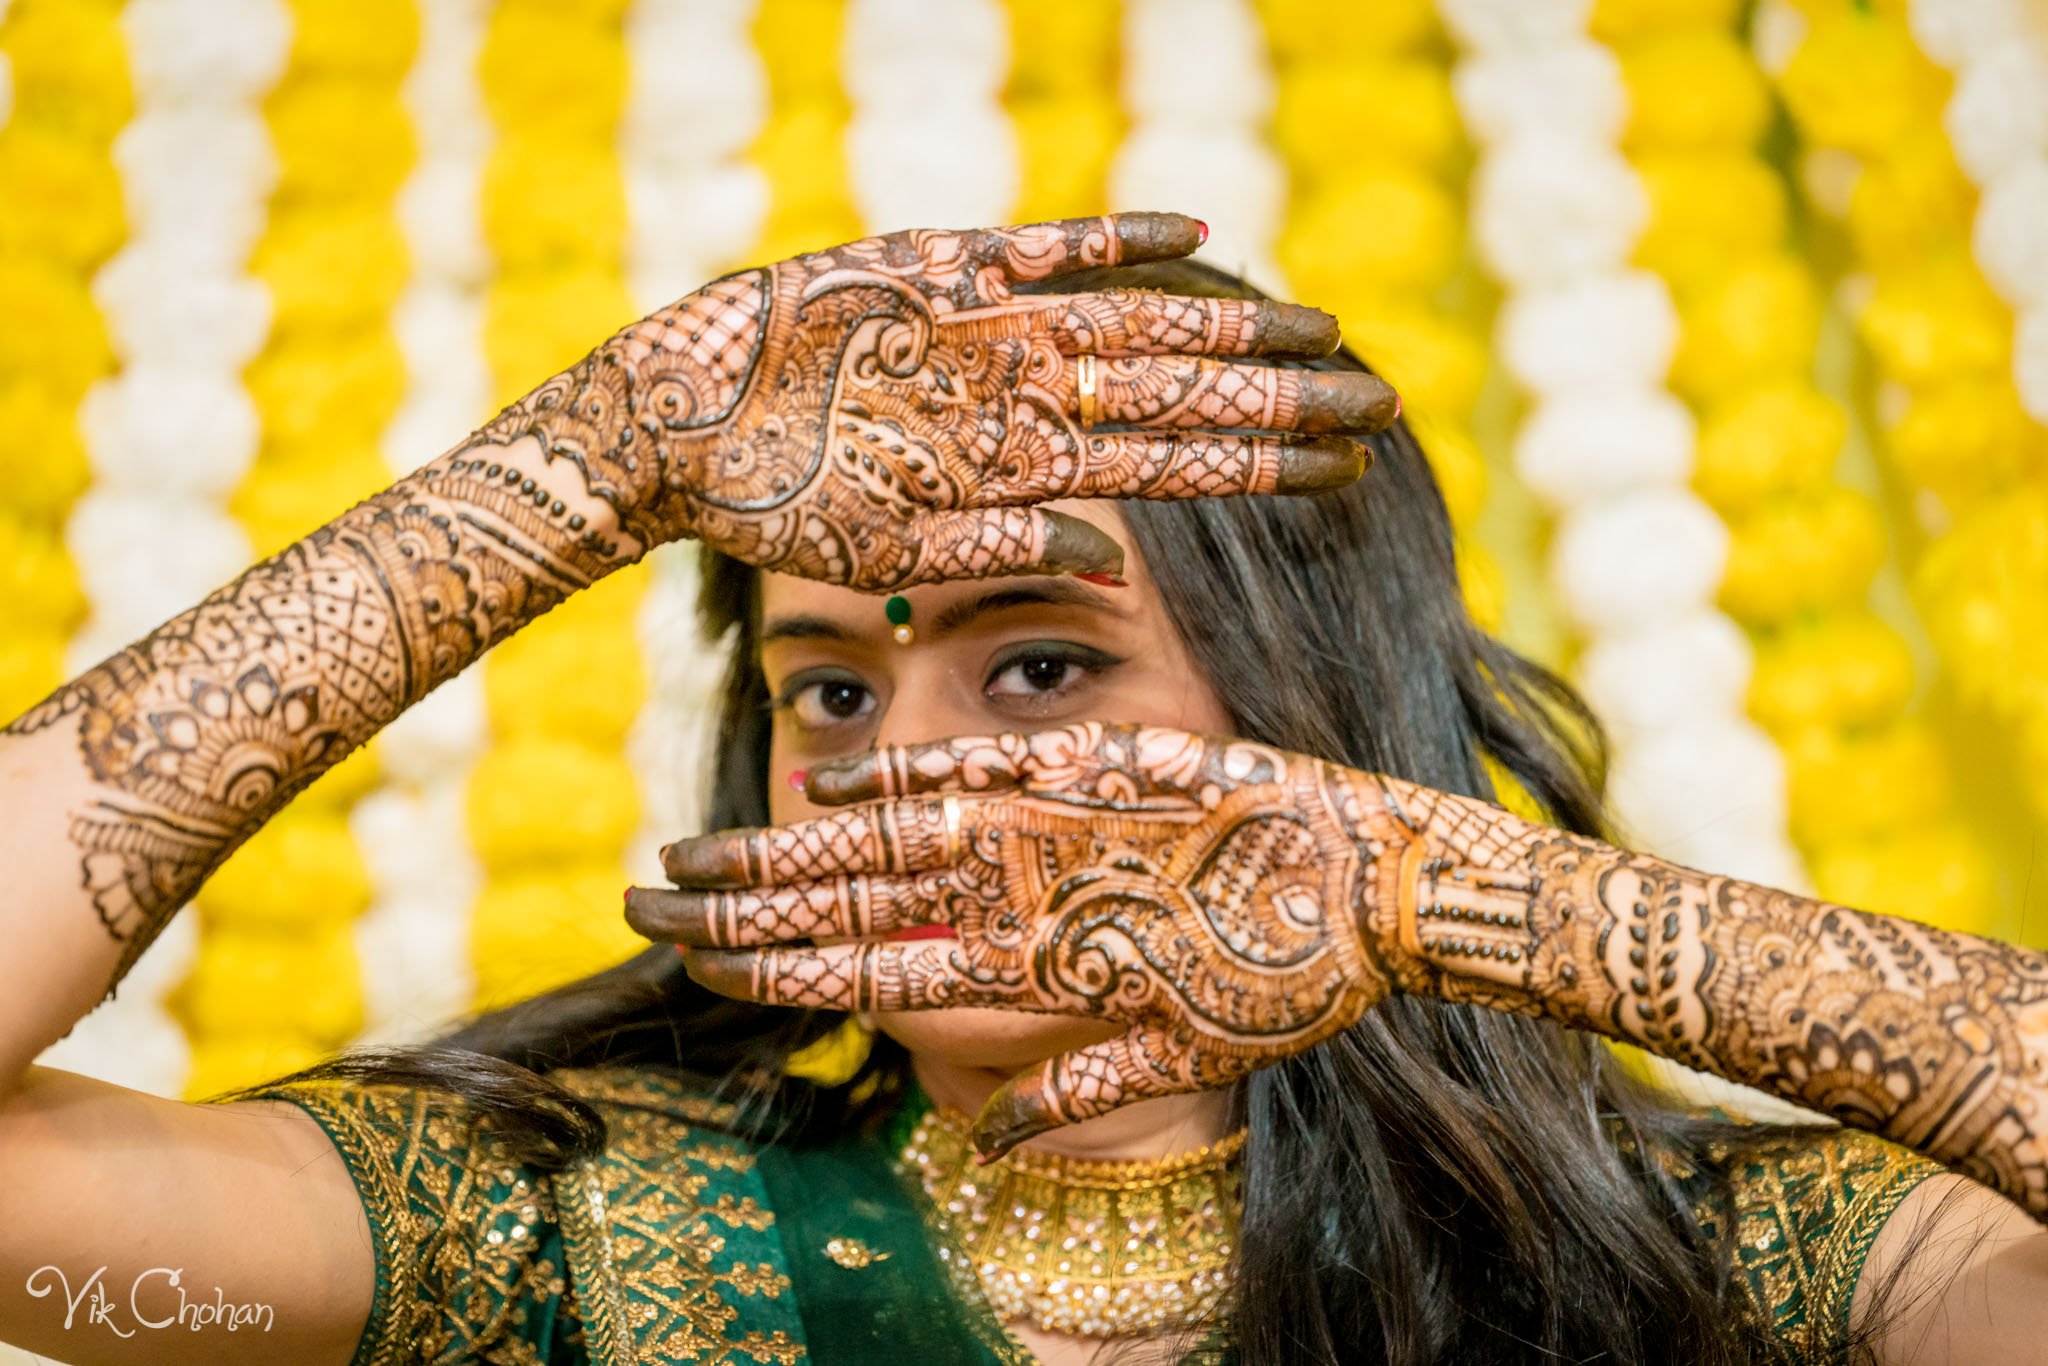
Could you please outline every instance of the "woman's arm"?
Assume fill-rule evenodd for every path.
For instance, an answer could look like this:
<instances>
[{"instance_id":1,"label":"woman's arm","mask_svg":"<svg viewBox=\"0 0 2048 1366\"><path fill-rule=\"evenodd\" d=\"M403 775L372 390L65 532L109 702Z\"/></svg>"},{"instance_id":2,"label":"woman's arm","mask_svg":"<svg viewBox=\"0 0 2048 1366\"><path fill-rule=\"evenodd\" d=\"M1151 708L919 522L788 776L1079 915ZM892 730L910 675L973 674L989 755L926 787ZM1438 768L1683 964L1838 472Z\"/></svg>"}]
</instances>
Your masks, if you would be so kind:
<instances>
[{"instance_id":1,"label":"woman's arm","mask_svg":"<svg viewBox=\"0 0 2048 1366\"><path fill-rule=\"evenodd\" d=\"M1875 1331L1871 1346L1876 1366L1972 1366L1986 1362L2021 1362L2039 1358L2048 1328L2048 1233L2011 1203L1979 1185L1956 1176L1939 1175L1917 1184L1880 1228L1861 1270L1851 1300L1852 1325L1859 1331Z\"/></svg>"},{"instance_id":2,"label":"woman's arm","mask_svg":"<svg viewBox=\"0 0 2048 1366\"><path fill-rule=\"evenodd\" d=\"M355 1188L333 1148L312 1119L288 1105L191 1106L29 1064L117 983L219 862L306 784L504 636L626 559L617 512L574 463L543 455L566 415L538 411L531 397L467 443L351 509L85 674L0 732L0 865L10 871L0 913L8 985L0 994L0 1339L70 1362L347 1362L371 1307L374 1268ZM265 1330L146 1326L180 1308L180 1287L210 1302L217 1287L227 1303L264 1306Z\"/></svg>"},{"instance_id":3,"label":"woman's arm","mask_svg":"<svg viewBox=\"0 0 2048 1366\"><path fill-rule=\"evenodd\" d=\"M1549 1018L1639 1045L1671 1060L1774 1093L1911 1148L1989 1185L2040 1218L2048 1218L2048 959L2028 950L1700 872L1528 822L1488 804L1381 779L1389 806L1412 831L1396 895L1375 899L1366 917L1400 988Z\"/></svg>"},{"instance_id":4,"label":"woman's arm","mask_svg":"<svg viewBox=\"0 0 2048 1366\"><path fill-rule=\"evenodd\" d=\"M1877 1235L1851 1305L1882 1366L2032 1359L2048 1331L2048 1235L2021 1210L2043 1219L2043 1064L2048 1052L2048 963L2034 953L1698 872L1522 820L1494 806L1242 742L1149 727L1094 725L894 747L809 769L807 794L848 809L800 825L687 839L664 853L679 890L634 889L627 916L642 933L688 946L692 976L720 991L766 1002L868 1011L984 1004L1104 1017L1128 1024L1127 1033L1023 1071L996 1091L976 1128L984 1154L1138 1099L1223 1085L1333 1035L1395 989L1551 1018L1768 1090L1941 1159L1986 1184L1939 1176L1918 1186ZM955 926L958 939L876 942L874 935L928 921ZM792 946L799 937L862 942Z\"/></svg>"}]
</instances>

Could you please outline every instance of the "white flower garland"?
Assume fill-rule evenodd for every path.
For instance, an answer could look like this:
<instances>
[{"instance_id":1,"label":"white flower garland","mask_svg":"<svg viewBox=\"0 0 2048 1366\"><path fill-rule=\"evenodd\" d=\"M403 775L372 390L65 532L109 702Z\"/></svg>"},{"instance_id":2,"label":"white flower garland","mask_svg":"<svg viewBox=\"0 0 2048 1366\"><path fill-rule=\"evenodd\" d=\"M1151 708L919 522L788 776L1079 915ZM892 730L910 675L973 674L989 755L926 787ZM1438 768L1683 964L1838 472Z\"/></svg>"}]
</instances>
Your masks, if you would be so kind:
<instances>
[{"instance_id":1,"label":"white flower garland","mask_svg":"<svg viewBox=\"0 0 2048 1366\"><path fill-rule=\"evenodd\" d=\"M136 116L113 147L131 223L131 240L97 275L93 288L124 369L87 395L80 421L97 482L75 507L66 534L93 612L70 651L69 667L80 670L198 600L248 565L248 540L222 506L255 459L259 424L240 372L262 347L269 324L269 296L244 268L264 224L275 167L259 101L281 75L289 51L290 17L276 0L135 0L122 13L136 96Z\"/></svg>"},{"instance_id":2,"label":"white flower garland","mask_svg":"<svg viewBox=\"0 0 2048 1366\"><path fill-rule=\"evenodd\" d=\"M269 295L244 269L261 229L275 170L260 100L277 83L289 53L291 19L277 0L132 0L121 15L137 104L113 150L130 222L131 238L95 277L93 289L123 368L86 394L80 424L96 482L73 508L65 533L91 612L69 650L68 668L83 670L226 582L249 563L250 545L222 505L256 457L258 417L239 376L268 332ZM196 952L198 923L188 915L177 917L126 978L115 1001L90 1015L43 1061L160 1095L178 1095L190 1063L187 1043L162 998L189 970Z\"/></svg>"},{"instance_id":3,"label":"white flower garland","mask_svg":"<svg viewBox=\"0 0 2048 1366\"><path fill-rule=\"evenodd\" d=\"M354 929L364 973L366 1039L380 1042L409 1040L468 1007L473 993L467 944L470 912L482 875L468 844L462 794L486 737L481 675L474 669L449 681L397 719L376 741L385 784L357 802L349 824L372 878L374 900ZM490 376L482 351L483 291L493 266L479 225L480 176L491 135L475 72L488 5L482 0L420 0L421 40L404 92L420 140L419 161L400 195L399 210L415 272L394 313L394 327L408 366L408 393L383 438L385 458L395 474L408 472L463 438L489 414Z\"/></svg>"},{"instance_id":4,"label":"white flower garland","mask_svg":"<svg viewBox=\"0 0 2048 1366\"><path fill-rule=\"evenodd\" d=\"M846 141L850 192L868 231L879 233L920 226L965 227L1007 221L1018 199L1021 175L1016 137L999 99L1008 73L1008 18L998 0L958 0L946 7L944 22L935 22L927 0L849 0L841 73L853 110Z\"/></svg>"},{"instance_id":5,"label":"white flower garland","mask_svg":"<svg viewBox=\"0 0 2048 1366\"><path fill-rule=\"evenodd\" d=\"M745 156L767 117L767 80L750 32L752 5L708 6L688 0L637 0L626 17L630 69L620 145L628 208L627 275L636 306L651 311L699 287L733 266L759 237L769 201L765 176ZM635 881L661 882L659 847L700 829L714 706L725 657L698 640L696 547L662 546L636 571L650 576L635 624L649 675L647 696L626 743L641 792L642 826L626 858ZM706 81L676 81L673 72L686 68L708 74Z\"/></svg>"},{"instance_id":6,"label":"white flower garland","mask_svg":"<svg viewBox=\"0 0 2048 1366\"><path fill-rule=\"evenodd\" d=\"M1124 104L1131 123L1111 169L1112 202L1119 208L1178 211L1200 217L1212 230L1203 258L1242 274L1258 287L1276 291L1283 277L1272 257L1286 201L1286 172L1264 132L1274 108L1275 86L1260 21L1248 0L1131 0L1126 4L1122 71Z\"/></svg>"},{"instance_id":7,"label":"white flower garland","mask_svg":"<svg viewBox=\"0 0 2048 1366\"><path fill-rule=\"evenodd\" d=\"M1805 872L1787 837L1784 764L1773 743L1743 713L1750 658L1746 636L1712 605L1726 556L1727 528L1688 488L1696 438L1691 413L1664 387L1679 328L1664 282L1627 264L1649 212L1640 180L1617 146L1629 107L1617 61L1587 34L1588 0L1444 0L1441 14L1465 51L1454 78L1459 106L1483 152L1474 184L1474 233L1482 257L1507 291L1496 338L1505 366L1534 400L1513 451L1519 475L1559 516L1552 568L1562 603L1587 640L1579 681L1614 736L1611 801L1631 834L1668 857L1782 886L1801 886Z\"/></svg>"},{"instance_id":8,"label":"white flower garland","mask_svg":"<svg viewBox=\"0 0 2048 1366\"><path fill-rule=\"evenodd\" d=\"M1910 26L1927 54L1954 74L1955 82L1943 119L1958 165L1981 193L1971 235L1974 252L1985 279L2016 314L2013 363L2015 382L2022 405L2035 420L2048 424L2048 236L2041 231L2048 218L2048 39L2021 0L1914 0L1909 11Z\"/></svg>"},{"instance_id":9,"label":"white flower garland","mask_svg":"<svg viewBox=\"0 0 2048 1366\"><path fill-rule=\"evenodd\" d=\"M753 4L705 5L687 0L637 0L625 18L630 70L621 137L628 210L628 275L636 305L651 310L695 290L738 262L757 238L767 205L766 180L744 155L766 119L767 88L760 59L750 37ZM675 73L688 69L692 78L679 81Z\"/></svg>"}]
</instances>

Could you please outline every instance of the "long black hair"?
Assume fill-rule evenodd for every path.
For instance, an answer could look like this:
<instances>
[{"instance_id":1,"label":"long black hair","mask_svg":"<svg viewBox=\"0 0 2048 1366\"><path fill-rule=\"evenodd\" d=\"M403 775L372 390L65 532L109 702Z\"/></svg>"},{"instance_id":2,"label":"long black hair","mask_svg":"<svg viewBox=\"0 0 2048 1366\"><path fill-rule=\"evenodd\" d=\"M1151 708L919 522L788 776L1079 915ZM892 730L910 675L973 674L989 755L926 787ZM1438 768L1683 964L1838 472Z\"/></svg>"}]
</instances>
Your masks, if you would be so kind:
<instances>
[{"instance_id":1,"label":"long black hair","mask_svg":"<svg viewBox=\"0 0 2048 1366\"><path fill-rule=\"evenodd\" d=\"M1339 1036L1249 1077L1233 1102L1248 1124L1242 1224L1227 1330L1242 1361L1265 1366L1337 1362L1751 1362L1784 1356L1735 1283L1727 1237L1706 1237L1673 1170L1721 1181L1708 1146L1733 1128L1677 1109L1627 1075L1604 1043L1542 1021L1424 999L1394 997ZM1174 623L1243 737L1493 801L1492 763L1558 826L1600 836L1604 749L1598 724L1566 684L1479 630L1464 609L1444 502L1418 442L1402 423L1373 438L1376 464L1356 485L1331 495L1127 504L1122 510ZM851 1080L830 1086L785 1074L784 1059L841 1024L843 1015L740 1003L699 988L664 944L600 974L469 1021L423 1048L348 1053L301 1074L446 1088L500 1114L523 1157L547 1167L602 1147L606 1134L596 1112L545 1077L551 1068L625 1062L682 1070L773 1121L762 1140L798 1144L880 1123L905 1086L906 1053L884 1036ZM713 553L704 556L700 606L706 640L732 646L710 779L709 828L767 824L768 698L756 651L756 572ZM1134 286L1213 296L1250 293L1236 278L1185 261L1064 281L1062 289ZM1345 351L1316 366L1365 369Z\"/></svg>"}]
</instances>

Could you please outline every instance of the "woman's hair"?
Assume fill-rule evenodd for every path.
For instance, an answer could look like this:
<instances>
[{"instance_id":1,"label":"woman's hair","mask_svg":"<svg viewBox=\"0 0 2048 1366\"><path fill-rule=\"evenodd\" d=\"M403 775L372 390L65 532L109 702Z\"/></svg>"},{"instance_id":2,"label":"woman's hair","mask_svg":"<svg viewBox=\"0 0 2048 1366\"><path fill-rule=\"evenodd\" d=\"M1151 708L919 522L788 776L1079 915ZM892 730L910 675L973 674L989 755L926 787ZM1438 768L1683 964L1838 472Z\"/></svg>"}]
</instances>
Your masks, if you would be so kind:
<instances>
[{"instance_id":1,"label":"woman's hair","mask_svg":"<svg viewBox=\"0 0 2048 1366\"><path fill-rule=\"evenodd\" d=\"M1244 1363L1576 1361L1734 1363L1783 1357L1734 1284L1728 1235L1706 1237L1671 1170L1692 1167L1726 1189L1708 1145L1734 1128L1675 1109L1621 1071L1605 1043L1549 1023L1474 1007L1394 996L1339 1035L1241 1082L1234 1106L1248 1124L1242 1225L1227 1332ZM1122 511L1175 625L1242 736L1353 767L1494 801L1493 765L1562 828L1599 836L1604 753L1598 725L1564 682L1490 638L1466 614L1443 499L1413 435L1400 423L1371 439L1377 462L1356 485L1325 495L1127 503ZM469 1021L424 1048L351 1052L302 1074L443 1088L499 1113L524 1158L547 1167L602 1147L605 1129L595 1110L545 1078L549 1068L625 1062L679 1069L742 1102L742 1114L774 1117L762 1140L800 1143L880 1123L904 1090L907 1055L882 1037L851 1081L830 1086L786 1075L783 1060L843 1022L838 1013L761 1006L714 995L688 979L674 950L662 944L608 971ZM731 643L707 813L711 829L766 824L770 713L757 652L757 573L707 552L699 604L707 640ZM1234 276L1182 262L1070 278L1060 288L1145 287L1206 296L1250 294ZM1364 370L1346 351L1316 367Z\"/></svg>"}]
</instances>

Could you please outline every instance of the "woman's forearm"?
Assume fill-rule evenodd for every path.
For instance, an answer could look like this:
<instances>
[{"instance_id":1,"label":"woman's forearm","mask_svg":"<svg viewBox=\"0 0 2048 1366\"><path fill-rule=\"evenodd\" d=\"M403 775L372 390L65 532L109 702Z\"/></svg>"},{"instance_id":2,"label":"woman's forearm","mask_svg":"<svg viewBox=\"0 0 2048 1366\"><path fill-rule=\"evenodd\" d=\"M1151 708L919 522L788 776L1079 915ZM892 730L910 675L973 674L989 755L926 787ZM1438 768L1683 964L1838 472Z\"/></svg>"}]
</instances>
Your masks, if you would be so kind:
<instances>
[{"instance_id":1,"label":"woman's forearm","mask_svg":"<svg viewBox=\"0 0 2048 1366\"><path fill-rule=\"evenodd\" d=\"M630 329L505 411L466 442L334 519L63 687L0 732L0 866L10 869L10 889L0 900L0 937L13 979L33 985L0 995L0 1090L115 984L223 859L298 792L435 687L563 598L644 553L656 538L665 458L701 431L680 423L659 454L633 435L650 401L632 366L648 329L664 330L682 304ZM686 360L667 356L662 379L688 373ZM707 391L731 381L706 375Z\"/></svg>"},{"instance_id":2,"label":"woman's forearm","mask_svg":"<svg viewBox=\"0 0 2048 1366\"><path fill-rule=\"evenodd\" d=\"M1526 822L1485 804L1389 782L1395 804L1419 834L1407 858L1397 907L1379 909L1380 932L1404 947L1406 988L1549 1018L1627 1041L1680 1063L1765 1090L1898 1142L1992 1186L2040 1218L2048 1216L2048 959L2031 951L1704 873Z\"/></svg>"}]
</instances>

